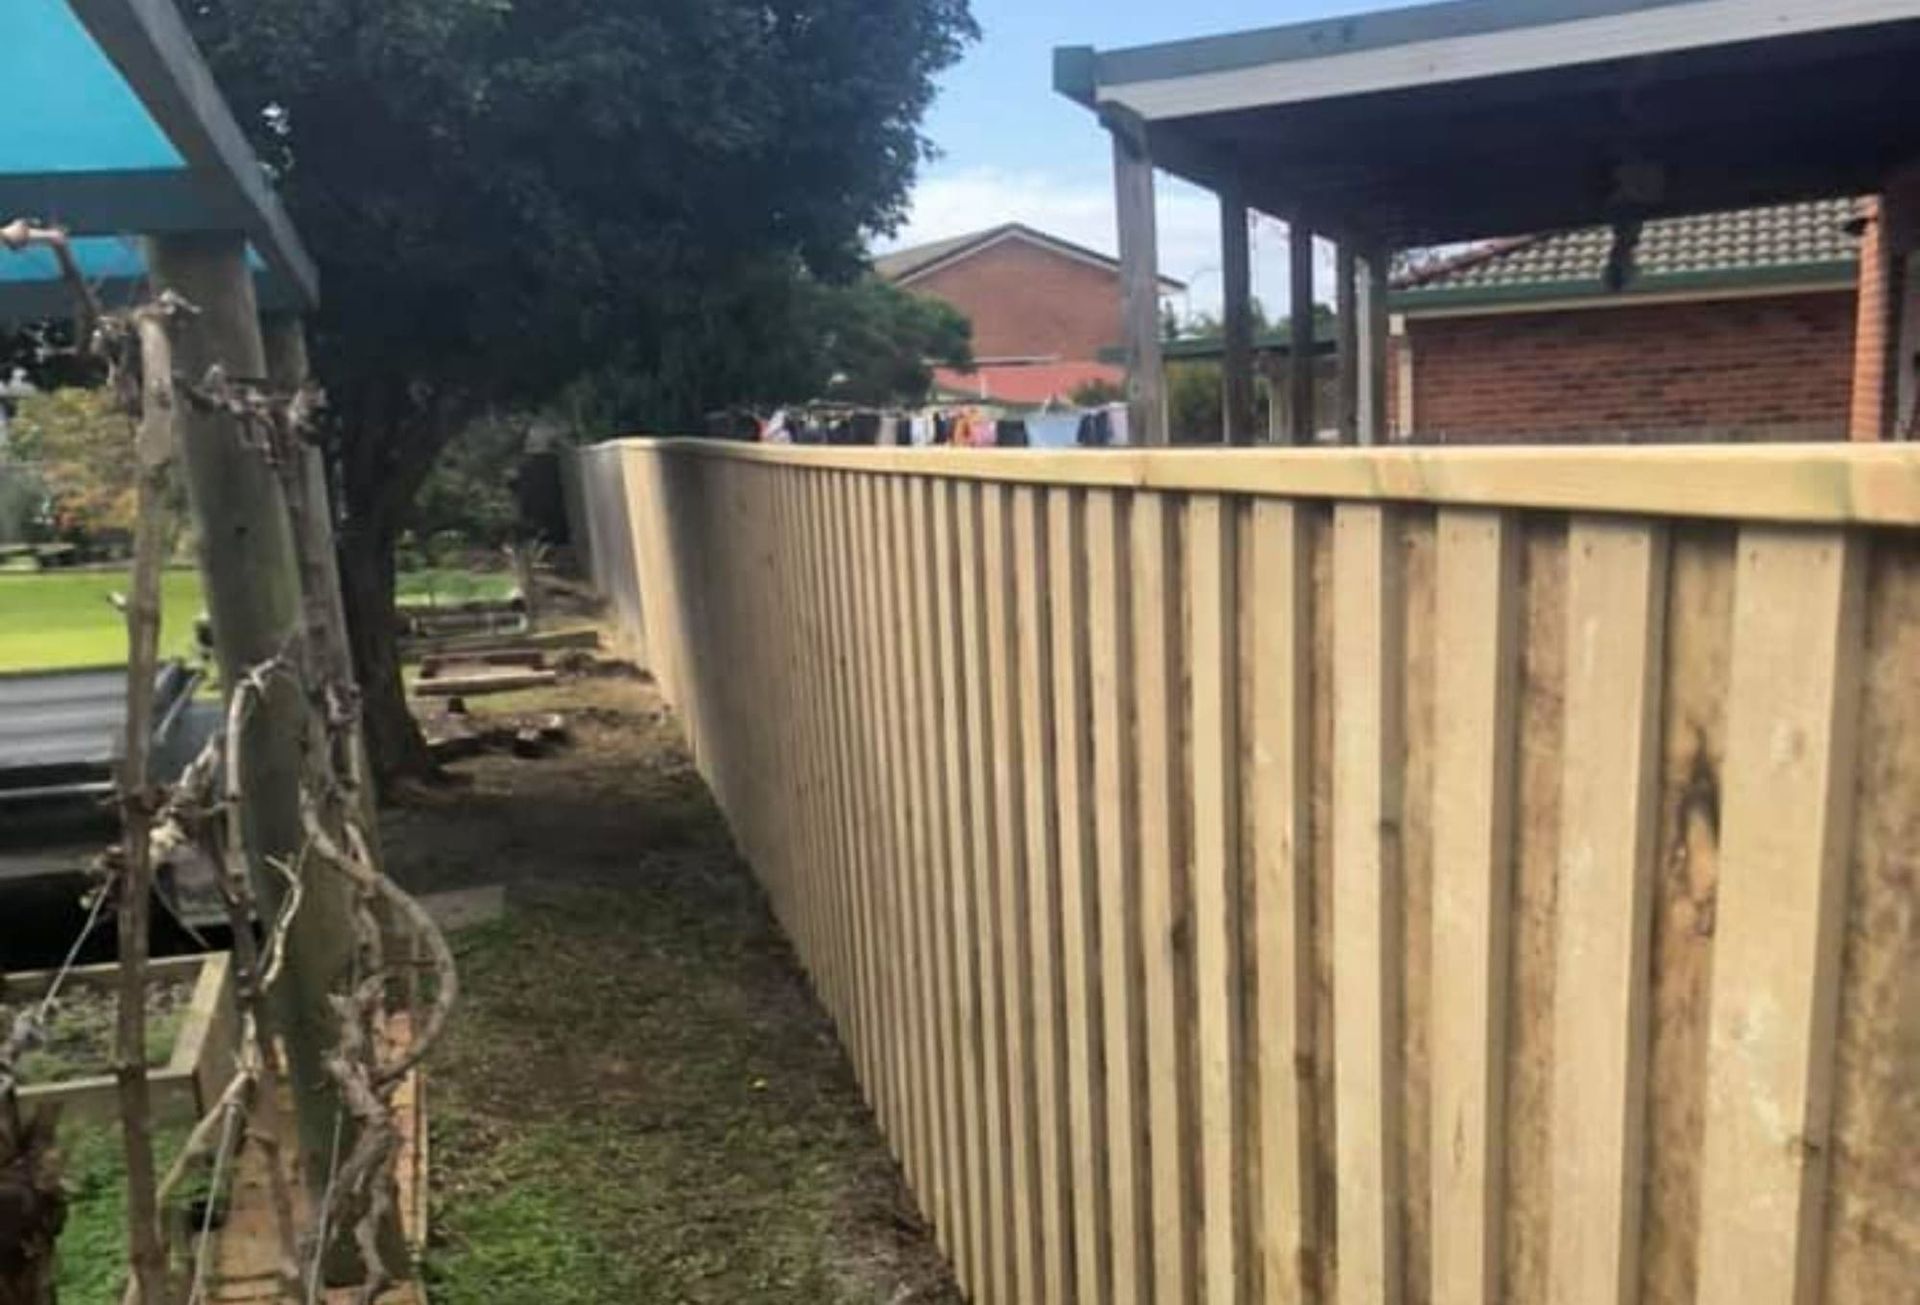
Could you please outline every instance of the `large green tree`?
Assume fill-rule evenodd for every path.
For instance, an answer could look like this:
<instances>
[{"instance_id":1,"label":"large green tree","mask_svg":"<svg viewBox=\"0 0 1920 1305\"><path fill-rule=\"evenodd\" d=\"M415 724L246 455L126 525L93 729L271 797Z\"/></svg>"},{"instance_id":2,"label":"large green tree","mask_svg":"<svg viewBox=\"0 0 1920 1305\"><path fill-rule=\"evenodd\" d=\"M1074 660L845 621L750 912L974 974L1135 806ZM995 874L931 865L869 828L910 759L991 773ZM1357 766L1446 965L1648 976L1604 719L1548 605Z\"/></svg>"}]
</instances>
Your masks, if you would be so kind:
<instances>
[{"instance_id":1,"label":"large green tree","mask_svg":"<svg viewBox=\"0 0 1920 1305\"><path fill-rule=\"evenodd\" d=\"M330 448L345 502L340 557L371 743L384 776L423 770L427 761L402 697L392 633L393 544L414 494L447 441L488 407L538 405L586 377L621 374L608 427L688 430L703 412L760 392L763 363L791 333L804 282L855 277L868 236L897 226L917 168L930 152L919 125L938 75L976 34L966 0L193 0L186 7L203 50L271 168L322 273L323 303L311 323L316 369L331 398Z\"/></svg>"}]
</instances>

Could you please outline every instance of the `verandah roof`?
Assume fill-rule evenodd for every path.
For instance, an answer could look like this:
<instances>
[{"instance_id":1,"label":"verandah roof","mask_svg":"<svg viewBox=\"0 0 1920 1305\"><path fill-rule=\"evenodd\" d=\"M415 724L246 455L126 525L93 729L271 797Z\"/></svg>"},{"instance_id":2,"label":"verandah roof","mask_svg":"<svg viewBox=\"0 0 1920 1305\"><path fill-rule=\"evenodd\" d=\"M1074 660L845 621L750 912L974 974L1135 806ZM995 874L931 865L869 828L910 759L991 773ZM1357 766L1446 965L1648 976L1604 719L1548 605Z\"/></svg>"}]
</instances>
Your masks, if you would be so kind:
<instances>
[{"instance_id":1,"label":"verandah roof","mask_svg":"<svg viewBox=\"0 0 1920 1305\"><path fill-rule=\"evenodd\" d=\"M1143 122L1155 164L1215 190L1238 181L1253 204L1278 214L1302 216L1316 231L1394 248L1575 227L1609 216L1648 218L1877 191L1889 170L1911 158L1920 102L1920 0L1455 0L1413 8L1114 51L1072 47L1056 51L1055 86L1090 107Z\"/></svg>"}]
</instances>

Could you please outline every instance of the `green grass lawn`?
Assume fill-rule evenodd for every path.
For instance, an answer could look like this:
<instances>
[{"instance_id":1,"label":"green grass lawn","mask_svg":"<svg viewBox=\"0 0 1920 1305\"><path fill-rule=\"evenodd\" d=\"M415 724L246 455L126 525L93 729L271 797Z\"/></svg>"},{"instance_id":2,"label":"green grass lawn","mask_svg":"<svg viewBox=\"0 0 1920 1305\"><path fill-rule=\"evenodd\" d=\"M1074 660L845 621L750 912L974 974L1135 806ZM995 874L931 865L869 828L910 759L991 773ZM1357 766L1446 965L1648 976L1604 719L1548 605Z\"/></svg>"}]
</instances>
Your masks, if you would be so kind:
<instances>
[{"instance_id":1,"label":"green grass lawn","mask_svg":"<svg viewBox=\"0 0 1920 1305\"><path fill-rule=\"evenodd\" d=\"M0 572L0 671L45 670L124 663L127 650L124 615L108 601L110 595L128 592L129 574L116 571ZM506 598L514 586L508 573L475 573L447 567L402 574L396 585L401 602L452 604L477 599ZM199 574L191 568L170 570L163 576L162 655L190 657L193 651L193 622L204 609Z\"/></svg>"},{"instance_id":2,"label":"green grass lawn","mask_svg":"<svg viewBox=\"0 0 1920 1305\"><path fill-rule=\"evenodd\" d=\"M60 1124L58 1141L69 1202L66 1224L57 1242L56 1284L61 1305L117 1305L122 1300L127 1276L126 1221L126 1186L122 1138L117 1124L75 1121ZM156 1130L155 1153L158 1166L164 1171L187 1138L185 1126L164 1126ZM192 1176L169 1209L205 1192L208 1186L204 1175Z\"/></svg>"},{"instance_id":3,"label":"green grass lawn","mask_svg":"<svg viewBox=\"0 0 1920 1305\"><path fill-rule=\"evenodd\" d=\"M124 664L127 653L125 616L108 601L110 595L128 592L130 576L120 571L78 572L0 573L0 671ZM161 646L164 656L190 656L193 648L193 622L203 608L199 575L191 569L176 569L164 574Z\"/></svg>"},{"instance_id":4,"label":"green grass lawn","mask_svg":"<svg viewBox=\"0 0 1920 1305\"><path fill-rule=\"evenodd\" d=\"M396 583L396 599L400 604L450 605L473 601L502 601L510 597L515 588L514 577L508 572L476 572L456 568L432 567L399 574Z\"/></svg>"}]
</instances>

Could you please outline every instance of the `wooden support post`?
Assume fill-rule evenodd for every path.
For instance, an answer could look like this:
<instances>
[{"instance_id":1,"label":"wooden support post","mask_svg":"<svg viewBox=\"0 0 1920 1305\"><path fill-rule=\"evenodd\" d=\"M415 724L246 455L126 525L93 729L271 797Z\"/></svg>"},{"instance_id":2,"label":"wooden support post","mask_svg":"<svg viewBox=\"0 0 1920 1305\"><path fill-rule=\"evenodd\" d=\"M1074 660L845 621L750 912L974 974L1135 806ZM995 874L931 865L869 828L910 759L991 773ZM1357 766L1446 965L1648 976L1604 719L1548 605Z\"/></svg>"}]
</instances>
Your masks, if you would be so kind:
<instances>
[{"instance_id":1,"label":"wooden support post","mask_svg":"<svg viewBox=\"0 0 1920 1305\"><path fill-rule=\"evenodd\" d=\"M324 457L317 445L307 444L300 451L289 479L294 488L286 502L297 547L301 586L306 593L319 593L324 600L315 607L325 617L319 629L309 629L316 663L322 674L335 683L355 682L333 530L333 516ZM303 320L291 314L271 314L261 321L267 380L277 393L291 393L307 383L311 375ZM359 797L370 849L378 857L377 802L369 779L371 772L363 735L356 724L351 742L352 778Z\"/></svg>"},{"instance_id":2,"label":"wooden support post","mask_svg":"<svg viewBox=\"0 0 1920 1305\"><path fill-rule=\"evenodd\" d=\"M1304 446L1314 443L1317 424L1314 399L1315 347L1313 278L1313 232L1297 218L1289 223L1290 283L1289 353L1290 435L1292 444Z\"/></svg>"},{"instance_id":3,"label":"wooden support post","mask_svg":"<svg viewBox=\"0 0 1920 1305\"><path fill-rule=\"evenodd\" d=\"M1357 443L1359 371L1358 345L1357 262L1352 245L1344 240L1336 249L1336 305L1337 353L1336 424L1339 442L1345 446Z\"/></svg>"},{"instance_id":4,"label":"wooden support post","mask_svg":"<svg viewBox=\"0 0 1920 1305\"><path fill-rule=\"evenodd\" d=\"M1884 415L1885 439L1920 440L1920 162L1901 168L1889 178L1878 207L1879 247L1886 284L1885 357L1884 400L1889 409Z\"/></svg>"},{"instance_id":5,"label":"wooden support post","mask_svg":"<svg viewBox=\"0 0 1920 1305\"><path fill-rule=\"evenodd\" d=\"M1105 121L1113 139L1119 246L1122 268L1123 330L1129 406L1129 436L1132 443L1151 448L1169 443L1164 393L1164 364L1161 350L1153 166L1143 121L1118 108L1108 111Z\"/></svg>"},{"instance_id":6,"label":"wooden support post","mask_svg":"<svg viewBox=\"0 0 1920 1305\"><path fill-rule=\"evenodd\" d=\"M1223 409L1224 441L1232 446L1254 443L1255 419L1253 376L1249 212L1237 188L1220 192L1222 247L1223 303Z\"/></svg>"},{"instance_id":7,"label":"wooden support post","mask_svg":"<svg viewBox=\"0 0 1920 1305\"><path fill-rule=\"evenodd\" d=\"M1353 318L1357 337L1355 380L1356 388L1356 439L1360 445L1380 445L1387 442L1388 346L1387 281L1388 251L1383 247L1373 247L1358 261Z\"/></svg>"},{"instance_id":8,"label":"wooden support post","mask_svg":"<svg viewBox=\"0 0 1920 1305\"><path fill-rule=\"evenodd\" d=\"M248 442L234 417L186 401L180 406L179 432L221 678L227 685L297 642L301 633L301 590L289 510L276 473ZM317 1198L331 1170L337 1120L348 1119L341 1154L353 1144L351 1123L324 1063L338 1038L328 997L345 987L355 949L346 878L328 873L310 873L287 939L285 968L273 991L277 1031L286 1044L299 1129L302 1170ZM175 329L176 373L195 384L217 364L231 380L263 380L266 360L244 238L217 232L156 238L149 242L149 263L155 291L172 290L199 310ZM269 859L294 859L304 843L300 790L307 705L298 685L279 678L251 717L243 785L249 858L256 897L265 913L276 913L284 896L279 876L267 867ZM344 1271L351 1252L329 1262Z\"/></svg>"}]
</instances>

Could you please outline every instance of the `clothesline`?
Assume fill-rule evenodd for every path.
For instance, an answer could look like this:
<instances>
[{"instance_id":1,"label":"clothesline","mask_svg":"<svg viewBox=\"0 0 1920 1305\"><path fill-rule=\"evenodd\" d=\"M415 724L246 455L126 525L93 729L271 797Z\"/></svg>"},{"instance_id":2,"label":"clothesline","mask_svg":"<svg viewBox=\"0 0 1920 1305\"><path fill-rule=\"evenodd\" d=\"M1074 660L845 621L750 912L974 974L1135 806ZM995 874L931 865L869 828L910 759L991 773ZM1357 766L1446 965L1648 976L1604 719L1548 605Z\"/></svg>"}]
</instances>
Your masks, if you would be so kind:
<instances>
[{"instance_id":1,"label":"clothesline","mask_svg":"<svg viewBox=\"0 0 1920 1305\"><path fill-rule=\"evenodd\" d=\"M808 408L786 408L756 421L755 440L771 443L845 445L1068 448L1125 446L1129 442L1126 404L1113 404L1084 408L1044 409L1021 413L986 405L940 406L906 412Z\"/></svg>"}]
</instances>

